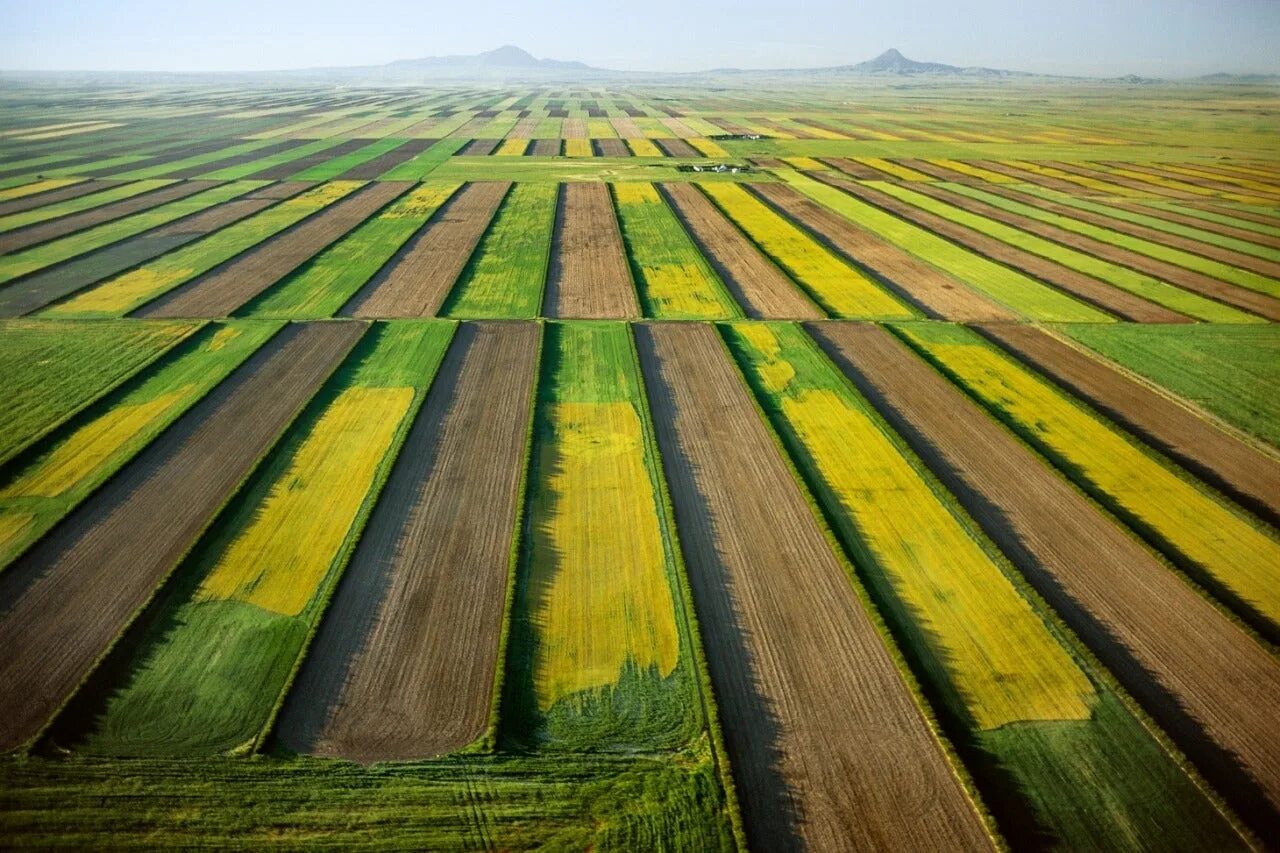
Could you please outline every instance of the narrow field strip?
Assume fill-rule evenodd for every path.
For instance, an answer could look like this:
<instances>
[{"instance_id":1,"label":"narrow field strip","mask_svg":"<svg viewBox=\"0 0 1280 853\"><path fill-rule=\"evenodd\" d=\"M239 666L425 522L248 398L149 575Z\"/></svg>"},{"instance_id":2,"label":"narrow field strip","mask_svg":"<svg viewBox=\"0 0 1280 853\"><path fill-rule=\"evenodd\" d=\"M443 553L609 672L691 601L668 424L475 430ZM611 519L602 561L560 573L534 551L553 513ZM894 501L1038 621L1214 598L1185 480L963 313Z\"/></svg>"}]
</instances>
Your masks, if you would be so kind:
<instances>
[{"instance_id":1,"label":"narrow field strip","mask_svg":"<svg viewBox=\"0 0 1280 853\"><path fill-rule=\"evenodd\" d=\"M837 257L738 185L727 183L708 183L700 187L724 213L744 230L757 245L795 279L832 317L893 319L914 316L916 312L886 291L874 280Z\"/></svg>"},{"instance_id":2,"label":"narrow field strip","mask_svg":"<svg viewBox=\"0 0 1280 853\"><path fill-rule=\"evenodd\" d=\"M540 331L538 323L460 325L424 405L413 426L283 708L275 733L282 746L295 752L342 757L359 761L416 759L453 752L479 739L488 727L502 633L524 453L536 377Z\"/></svg>"},{"instance_id":3,"label":"narrow field strip","mask_svg":"<svg viewBox=\"0 0 1280 853\"><path fill-rule=\"evenodd\" d=\"M117 755L193 755L251 749L259 740L323 611L391 467L398 438L402 439L429 387L453 333L452 324L408 322L376 327L356 350L241 493L232 512L203 541L180 571L180 580L154 616L145 636L130 653L130 664L106 692L111 697L92 713L92 725L75 740L76 751ZM217 636L220 654L208 655L208 642Z\"/></svg>"},{"instance_id":4,"label":"narrow field strip","mask_svg":"<svg viewBox=\"0 0 1280 853\"><path fill-rule=\"evenodd\" d=\"M1280 247L1280 227L1274 228L1191 205L1155 200L1144 200L1140 203L1112 200L1110 204L1111 208L1128 212L1144 218L1155 218L1164 225L1168 223L1177 223L1188 226L1198 231L1207 231L1228 236L1243 242L1275 249Z\"/></svg>"},{"instance_id":5,"label":"narrow field strip","mask_svg":"<svg viewBox=\"0 0 1280 853\"><path fill-rule=\"evenodd\" d=\"M608 187L601 182L563 184L561 188L543 313L548 317L617 319L640 317L640 311L623 242Z\"/></svg>"},{"instance_id":6,"label":"narrow field strip","mask_svg":"<svg viewBox=\"0 0 1280 853\"><path fill-rule=\"evenodd\" d=\"M1041 450L1084 488L1121 516L1179 564L1192 567L1247 618L1256 623L1259 618L1280 630L1280 542L1189 480L1175 474L1135 440L1113 428L1066 395L961 327L907 325L900 328L904 336L1031 444Z\"/></svg>"},{"instance_id":7,"label":"narrow field strip","mask_svg":"<svg viewBox=\"0 0 1280 853\"><path fill-rule=\"evenodd\" d=\"M46 310L43 314L54 318L120 316L134 310L170 290L224 263L282 231L304 220L358 189L361 183L336 181L324 184L288 199L249 218L241 221L94 287Z\"/></svg>"},{"instance_id":8,"label":"narrow field strip","mask_svg":"<svg viewBox=\"0 0 1280 853\"><path fill-rule=\"evenodd\" d=\"M548 182L516 183L505 198L494 219L453 288L441 314L462 319L535 318L540 313L550 260L559 190L556 184Z\"/></svg>"},{"instance_id":9,"label":"narrow field strip","mask_svg":"<svg viewBox=\"0 0 1280 853\"><path fill-rule=\"evenodd\" d=\"M108 405L83 414L40 445L38 451L6 465L0 487L0 529L10 530L12 535L0 537L0 571L85 499L155 437L281 328L275 323L238 323L231 325L210 325L193 335L163 362L142 371L129 382L129 389L113 395Z\"/></svg>"},{"instance_id":10,"label":"narrow field strip","mask_svg":"<svg viewBox=\"0 0 1280 853\"><path fill-rule=\"evenodd\" d=\"M1211 322L1263 322L1262 318L1167 283L1157 278L1051 241L1006 224L949 204L930 195L923 195L892 184L874 182L867 185L875 191L1020 250L1034 254L1180 314ZM1164 318L1139 315L1145 322Z\"/></svg>"},{"instance_id":11,"label":"narrow field strip","mask_svg":"<svg viewBox=\"0 0 1280 853\"><path fill-rule=\"evenodd\" d=\"M819 523L713 328L703 324L657 324L636 327L637 343L718 704L749 843L759 849L842 850L888 838L906 846L979 849L993 846L985 827L847 577Z\"/></svg>"},{"instance_id":12,"label":"narrow field strip","mask_svg":"<svg viewBox=\"0 0 1280 853\"><path fill-rule=\"evenodd\" d=\"M386 138L373 141L364 140L362 146L351 151L329 159L324 162L289 176L294 180L331 180L346 176L346 173L357 169L366 162L375 160L403 144L407 140L392 138ZM370 179L377 177L373 174Z\"/></svg>"},{"instance_id":13,"label":"narrow field strip","mask_svg":"<svg viewBox=\"0 0 1280 853\"><path fill-rule=\"evenodd\" d=\"M979 755L968 756L997 813L1009 815L1011 832L1017 831L1025 810L1061 845L1083 847L1118 843L1172 845L1210 838L1230 847L1241 843L1222 816L1115 696L1086 673L1063 639L1006 575L995 547L980 540L971 521L952 506L951 497L930 482L921 465L801 330L794 325L742 323L727 327L730 346L857 566L858 574L905 643L902 650L926 673L925 680L966 734L992 756L1005 775L983 772ZM1089 786L1067 781L1087 777Z\"/></svg>"},{"instance_id":14,"label":"narrow field strip","mask_svg":"<svg viewBox=\"0 0 1280 853\"><path fill-rule=\"evenodd\" d=\"M102 188L98 183L81 178L48 178L33 180L27 183L0 190L0 216L5 216L95 192ZM112 182L105 182L105 186L110 186Z\"/></svg>"},{"instance_id":15,"label":"narrow field strip","mask_svg":"<svg viewBox=\"0 0 1280 853\"><path fill-rule=\"evenodd\" d=\"M357 295L340 310L342 314L364 317L428 317L437 315L512 185L506 182L475 182L466 185L454 194L433 213L429 221Z\"/></svg>"},{"instance_id":16,"label":"narrow field strip","mask_svg":"<svg viewBox=\"0 0 1280 853\"><path fill-rule=\"evenodd\" d=\"M503 707L503 736L527 745L576 750L648 750L676 748L691 741L703 727L689 640L677 615L677 545L664 521L655 445L642 416L641 388L629 328L623 323L559 323L547 325L527 502L527 529L513 607L507 695Z\"/></svg>"},{"instance_id":17,"label":"narrow field strip","mask_svg":"<svg viewBox=\"0 0 1280 853\"><path fill-rule=\"evenodd\" d=\"M624 244L627 250L640 298L648 316L660 319L726 319L743 316L741 310L726 291L713 270L653 185L642 181L613 184L613 194Z\"/></svg>"},{"instance_id":18,"label":"narrow field strip","mask_svg":"<svg viewBox=\"0 0 1280 853\"><path fill-rule=\"evenodd\" d=\"M129 465L0 576L0 599L9 604L0 616L0 637L13 652L0 663L0 749L13 750L35 737L132 620L234 490L363 332L363 326L347 323L298 327L263 349L142 452Z\"/></svg>"},{"instance_id":19,"label":"narrow field strip","mask_svg":"<svg viewBox=\"0 0 1280 853\"><path fill-rule=\"evenodd\" d=\"M981 407L886 329L862 324L812 324L810 331L847 375L1063 619L1191 759L1228 802L1256 828L1274 823L1280 803L1280 744L1268 734L1275 726L1271 709L1280 698L1280 665L1272 653L1162 563L1129 531L1106 514ZM1241 684L1248 684L1255 702L1239 702Z\"/></svg>"},{"instance_id":20,"label":"narrow field strip","mask_svg":"<svg viewBox=\"0 0 1280 853\"><path fill-rule=\"evenodd\" d=\"M247 315L296 319L329 317L333 315L382 269L458 188L458 184L429 182L416 187L289 274L276 286L240 308L239 312Z\"/></svg>"},{"instance_id":21,"label":"narrow field strip","mask_svg":"<svg viewBox=\"0 0 1280 853\"><path fill-rule=\"evenodd\" d=\"M150 193L174 184L173 180L145 180L108 186L97 192L0 217L0 233L5 233L68 216Z\"/></svg>"},{"instance_id":22,"label":"narrow field strip","mask_svg":"<svg viewBox=\"0 0 1280 853\"><path fill-rule=\"evenodd\" d=\"M294 227L247 251L214 270L169 291L136 312L139 317L218 317L230 315L344 236L408 190L411 185L404 182L370 182Z\"/></svg>"},{"instance_id":23,"label":"narrow field strip","mask_svg":"<svg viewBox=\"0 0 1280 853\"><path fill-rule=\"evenodd\" d=\"M814 173L814 176L785 174L785 179L800 192L927 262L955 276L973 288L1031 319L1049 321L1108 322L1113 319L1102 311L1050 288L1024 275L957 246L923 229L861 201L852 194L857 188L856 182Z\"/></svg>"}]
</instances>

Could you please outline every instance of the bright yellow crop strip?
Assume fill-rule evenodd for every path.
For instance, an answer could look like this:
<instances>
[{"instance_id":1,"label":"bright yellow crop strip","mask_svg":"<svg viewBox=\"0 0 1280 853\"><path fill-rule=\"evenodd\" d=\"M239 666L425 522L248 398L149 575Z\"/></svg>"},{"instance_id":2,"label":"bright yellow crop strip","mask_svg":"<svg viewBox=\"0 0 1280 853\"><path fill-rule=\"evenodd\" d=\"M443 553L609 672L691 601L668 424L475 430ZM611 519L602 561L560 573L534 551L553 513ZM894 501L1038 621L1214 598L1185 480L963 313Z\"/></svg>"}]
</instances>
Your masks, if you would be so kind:
<instances>
[{"instance_id":1,"label":"bright yellow crop strip","mask_svg":"<svg viewBox=\"0 0 1280 853\"><path fill-rule=\"evenodd\" d=\"M701 137L694 137L686 140L689 144L705 156L709 158L727 158L731 155L713 140Z\"/></svg>"},{"instance_id":2,"label":"bright yellow crop strip","mask_svg":"<svg viewBox=\"0 0 1280 853\"><path fill-rule=\"evenodd\" d=\"M414 398L414 389L352 387L343 391L325 411L290 463L289 472L279 479L248 526L225 551L197 593L199 599L237 599L285 615L299 615L311 599L348 534L376 474L378 468Z\"/></svg>"},{"instance_id":3,"label":"bright yellow crop strip","mask_svg":"<svg viewBox=\"0 0 1280 853\"><path fill-rule=\"evenodd\" d=\"M564 155L568 157L590 157L594 156L590 140L583 138L568 138L564 140Z\"/></svg>"},{"instance_id":4,"label":"bright yellow crop strip","mask_svg":"<svg viewBox=\"0 0 1280 853\"><path fill-rule=\"evenodd\" d=\"M625 140L627 145L635 156L640 157L664 157L663 152L659 149L655 143L648 139L638 138Z\"/></svg>"},{"instance_id":5,"label":"bright yellow crop strip","mask_svg":"<svg viewBox=\"0 0 1280 853\"><path fill-rule=\"evenodd\" d=\"M1005 175L961 161L946 159L934 159L929 161L935 164L969 176L978 178L988 182L1001 184L1018 182L1016 178Z\"/></svg>"},{"instance_id":6,"label":"bright yellow crop strip","mask_svg":"<svg viewBox=\"0 0 1280 853\"><path fill-rule=\"evenodd\" d=\"M9 553L11 548L23 538L27 530L34 520L34 515L29 513L0 514L0 554Z\"/></svg>"},{"instance_id":7,"label":"bright yellow crop strip","mask_svg":"<svg viewBox=\"0 0 1280 853\"><path fill-rule=\"evenodd\" d=\"M740 186L726 181L700 185L705 191L752 239L813 294L821 304L837 317L871 318L911 317L913 312L858 270L846 264L789 222L785 220Z\"/></svg>"},{"instance_id":8,"label":"bright yellow crop strip","mask_svg":"<svg viewBox=\"0 0 1280 853\"><path fill-rule=\"evenodd\" d=\"M8 189L0 190L0 202L12 200L66 186L82 182L84 178L52 178L37 181Z\"/></svg>"},{"instance_id":9,"label":"bright yellow crop strip","mask_svg":"<svg viewBox=\"0 0 1280 853\"><path fill-rule=\"evenodd\" d=\"M1142 196L1151 195L1126 186L1105 182L1027 161L1010 160L1004 162L1010 166L1039 175L1066 181L1109 195L1130 196Z\"/></svg>"},{"instance_id":10,"label":"bright yellow crop strip","mask_svg":"<svg viewBox=\"0 0 1280 853\"><path fill-rule=\"evenodd\" d=\"M495 156L522 156L529 144L529 139L522 139L510 138L503 141L499 147L495 152Z\"/></svg>"},{"instance_id":11,"label":"bright yellow crop strip","mask_svg":"<svg viewBox=\"0 0 1280 853\"><path fill-rule=\"evenodd\" d=\"M1115 167L1111 167L1106 170L1114 174L1160 187L1207 197L1228 199L1254 205L1267 206L1273 204L1274 200L1256 197L1245 194L1202 187L1198 185L1127 169Z\"/></svg>"},{"instance_id":12,"label":"bright yellow crop strip","mask_svg":"<svg viewBox=\"0 0 1280 853\"><path fill-rule=\"evenodd\" d=\"M615 684L629 662L643 669L655 667L660 677L670 675L679 662L679 644L654 491L644 460L643 425L633 405L629 401L573 402L553 403L548 410L555 438L544 445L546 482L534 505L533 561L530 582L532 600L546 602L535 616L540 631L535 674L539 707L545 711L558 700L581 691Z\"/></svg>"},{"instance_id":13,"label":"bright yellow crop strip","mask_svg":"<svg viewBox=\"0 0 1280 853\"><path fill-rule=\"evenodd\" d=\"M1114 430L1012 360L979 341L957 343L940 341L913 328L905 329L909 337L958 376L960 381L988 404L1018 422L1087 481L1209 575L1276 624L1280 624L1280 543L1144 452L1137 442Z\"/></svg>"},{"instance_id":14,"label":"bright yellow crop strip","mask_svg":"<svg viewBox=\"0 0 1280 853\"><path fill-rule=\"evenodd\" d=\"M879 170L900 179L915 182L932 180L929 176L917 171L882 158L870 157L858 157L855 161Z\"/></svg>"},{"instance_id":15,"label":"bright yellow crop strip","mask_svg":"<svg viewBox=\"0 0 1280 853\"><path fill-rule=\"evenodd\" d=\"M765 385L780 398L782 412L846 514L857 537L886 576L896 596L926 637L935 638L946 681L953 685L979 729L993 729L1009 723L1037 720L1088 719L1095 690L1090 682L1022 596L876 424L833 390L792 384L796 373L782 354L775 332L763 324L734 324L734 329L762 358L753 364Z\"/></svg>"}]
</instances>

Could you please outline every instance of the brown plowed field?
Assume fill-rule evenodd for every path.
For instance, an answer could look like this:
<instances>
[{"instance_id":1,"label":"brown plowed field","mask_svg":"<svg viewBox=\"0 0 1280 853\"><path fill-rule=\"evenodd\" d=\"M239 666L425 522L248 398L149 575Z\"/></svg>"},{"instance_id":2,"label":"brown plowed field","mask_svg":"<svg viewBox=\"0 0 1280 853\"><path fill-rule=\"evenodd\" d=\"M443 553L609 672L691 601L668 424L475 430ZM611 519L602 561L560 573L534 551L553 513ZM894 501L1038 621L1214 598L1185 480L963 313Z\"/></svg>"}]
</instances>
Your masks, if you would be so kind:
<instances>
[{"instance_id":1,"label":"brown plowed field","mask_svg":"<svg viewBox=\"0 0 1280 853\"><path fill-rule=\"evenodd\" d=\"M1093 278L929 212L862 184L813 172L812 176L987 258L1023 272L1043 282L1126 319L1139 322L1160 323L1190 322L1189 318Z\"/></svg>"},{"instance_id":2,"label":"brown plowed field","mask_svg":"<svg viewBox=\"0 0 1280 853\"><path fill-rule=\"evenodd\" d=\"M585 119L577 118L565 118L562 124L561 135L564 139L577 138L583 139L588 138L587 127Z\"/></svg>"},{"instance_id":3,"label":"brown plowed field","mask_svg":"<svg viewBox=\"0 0 1280 853\"><path fill-rule=\"evenodd\" d=\"M1205 197L1194 193L1114 174L1108 171L1091 168L1074 162L1045 161L1042 165L1075 175L1136 190L1148 195L1180 199L1196 199Z\"/></svg>"},{"instance_id":4,"label":"brown plowed field","mask_svg":"<svg viewBox=\"0 0 1280 853\"><path fill-rule=\"evenodd\" d=\"M497 148L500 140L496 139L474 139L465 145L457 154L457 156L488 156Z\"/></svg>"},{"instance_id":5,"label":"brown plowed field","mask_svg":"<svg viewBox=\"0 0 1280 853\"><path fill-rule=\"evenodd\" d=\"M206 210L162 227L40 271L0 288L0 316L17 316L35 311L76 291L128 269L276 204L277 197L263 194L269 189L277 192L291 185L294 192L301 192L305 184L276 184Z\"/></svg>"},{"instance_id":6,"label":"brown plowed field","mask_svg":"<svg viewBox=\"0 0 1280 853\"><path fill-rule=\"evenodd\" d=\"M877 170L847 158L819 158L820 162L856 179L861 180L883 180L886 176Z\"/></svg>"},{"instance_id":7,"label":"brown plowed field","mask_svg":"<svg viewBox=\"0 0 1280 853\"><path fill-rule=\"evenodd\" d=\"M988 189L995 185L980 178L969 175L920 159L898 159L900 164L927 175L941 180Z\"/></svg>"},{"instance_id":8,"label":"brown plowed field","mask_svg":"<svg viewBox=\"0 0 1280 853\"><path fill-rule=\"evenodd\" d=\"M136 196L88 210L33 225L0 235L0 254L8 253L64 236L101 224L187 197L216 186L217 182L203 181L188 181L175 183Z\"/></svg>"},{"instance_id":9,"label":"brown plowed field","mask_svg":"<svg viewBox=\"0 0 1280 853\"><path fill-rule=\"evenodd\" d=\"M644 138L644 134L631 117L615 117L610 119L610 123L620 138L627 139Z\"/></svg>"},{"instance_id":10,"label":"brown plowed field","mask_svg":"<svg viewBox=\"0 0 1280 853\"><path fill-rule=\"evenodd\" d=\"M80 197L121 185L125 181L115 180L86 180L79 183L61 187L0 203L0 217L29 210L51 204Z\"/></svg>"},{"instance_id":11,"label":"brown plowed field","mask_svg":"<svg viewBox=\"0 0 1280 853\"><path fill-rule=\"evenodd\" d=\"M207 163L190 166L183 169L165 173L164 177L179 178L190 178L200 175L212 173L221 169L251 162L278 153L298 147L306 143L302 140L284 140L258 148L254 150Z\"/></svg>"},{"instance_id":12,"label":"brown plowed field","mask_svg":"<svg viewBox=\"0 0 1280 853\"><path fill-rule=\"evenodd\" d=\"M166 163L170 163L232 147L240 143L239 139L217 139L169 149L162 153L129 163L127 167L129 171L152 168ZM115 174L121 172L121 167L117 165L82 171L82 174L90 177Z\"/></svg>"},{"instance_id":13,"label":"brown plowed field","mask_svg":"<svg viewBox=\"0 0 1280 853\"><path fill-rule=\"evenodd\" d=\"M822 311L779 269L768 259L693 185L679 182L661 183L661 190L691 236L749 317L769 319L815 319L823 316Z\"/></svg>"},{"instance_id":14,"label":"brown plowed field","mask_svg":"<svg viewBox=\"0 0 1280 853\"><path fill-rule=\"evenodd\" d=\"M79 507L0 578L0 639L6 652L0 659L0 751L14 749L33 737L95 664L209 523L221 505L361 335L363 324L326 323L289 327L143 451L110 482Z\"/></svg>"},{"instance_id":15,"label":"brown plowed field","mask_svg":"<svg viewBox=\"0 0 1280 853\"><path fill-rule=\"evenodd\" d=\"M779 183L760 183L748 186L782 213L813 233L821 242L865 268L932 317L957 321L1015 319L1017 315L974 291L930 265L894 246L856 227L851 221L809 199L789 186Z\"/></svg>"},{"instance_id":16,"label":"brown plowed field","mask_svg":"<svg viewBox=\"0 0 1280 853\"><path fill-rule=\"evenodd\" d=\"M540 326L535 323L462 324L412 429L293 688L276 731L283 745L295 751L367 761L415 759L454 751L477 739L487 727L506 597L511 543L515 532L522 459L536 375Z\"/></svg>"},{"instance_id":17,"label":"brown plowed field","mask_svg":"<svg viewBox=\"0 0 1280 853\"><path fill-rule=\"evenodd\" d=\"M1242 186L1238 183L1223 179L1215 179L1210 177L1193 175L1161 169L1153 165L1127 162L1103 162L1099 164L1106 168L1125 169L1163 179L1210 190L1251 196L1273 202L1280 201L1280 192L1273 190L1263 190Z\"/></svg>"},{"instance_id":18,"label":"brown plowed field","mask_svg":"<svg viewBox=\"0 0 1280 853\"><path fill-rule=\"evenodd\" d=\"M546 316L580 318L632 318L641 316L621 235L615 217L609 189L604 182L566 184L561 186L544 310Z\"/></svg>"},{"instance_id":19,"label":"brown plowed field","mask_svg":"<svg viewBox=\"0 0 1280 853\"><path fill-rule=\"evenodd\" d=\"M704 156L682 139L668 138L654 140L658 147L668 156L682 158L698 158Z\"/></svg>"},{"instance_id":20,"label":"brown plowed field","mask_svg":"<svg viewBox=\"0 0 1280 853\"><path fill-rule=\"evenodd\" d=\"M1149 207L1139 204L1114 199L1108 201L1109 206L1149 217L1189 226L1205 231L1242 240L1270 248L1280 248L1280 237L1270 235L1196 217L1163 208Z\"/></svg>"},{"instance_id":21,"label":"brown plowed field","mask_svg":"<svg viewBox=\"0 0 1280 853\"><path fill-rule=\"evenodd\" d=\"M526 156L552 157L560 155L562 144L561 139L539 139L534 141L531 149L526 152Z\"/></svg>"},{"instance_id":22,"label":"brown plowed field","mask_svg":"<svg viewBox=\"0 0 1280 853\"><path fill-rule=\"evenodd\" d=\"M509 182L479 182L468 185L454 195L384 269L341 312L364 317L428 317L436 314L470 257L510 187Z\"/></svg>"},{"instance_id":23,"label":"brown plowed field","mask_svg":"<svg viewBox=\"0 0 1280 853\"><path fill-rule=\"evenodd\" d=\"M979 327L986 335L1023 360L1073 391L1166 453L1178 460L1182 465L1275 524L1280 524L1280 461L1219 428L1186 407L1061 340L1032 326L992 324Z\"/></svg>"},{"instance_id":24,"label":"brown plowed field","mask_svg":"<svg viewBox=\"0 0 1280 853\"><path fill-rule=\"evenodd\" d=\"M1088 195L1096 193L1094 189L1086 188L1079 184L1065 179L1041 175L996 161L973 161L973 165L1024 182L1035 184L1072 195Z\"/></svg>"},{"instance_id":25,"label":"brown plowed field","mask_svg":"<svg viewBox=\"0 0 1280 853\"><path fill-rule=\"evenodd\" d=\"M1049 212L1058 214L1152 242L1172 247L1271 277L1280 278L1280 264L1257 257L1155 229L1102 215L997 186L986 185L984 191Z\"/></svg>"},{"instance_id":26,"label":"brown plowed field","mask_svg":"<svg viewBox=\"0 0 1280 853\"><path fill-rule=\"evenodd\" d=\"M991 846L983 827L857 595L714 330L703 324L637 326L637 339L707 657L751 847L758 850L979 849Z\"/></svg>"},{"instance_id":27,"label":"brown plowed field","mask_svg":"<svg viewBox=\"0 0 1280 853\"><path fill-rule=\"evenodd\" d=\"M364 147L367 141L350 139L314 153L265 168L246 177L253 179L282 180L310 168L327 162Z\"/></svg>"},{"instance_id":28,"label":"brown plowed field","mask_svg":"<svg viewBox=\"0 0 1280 853\"><path fill-rule=\"evenodd\" d=\"M428 139L411 139L403 144L387 152L361 164L354 166L338 177L343 180L373 180L398 165L429 149L438 140Z\"/></svg>"},{"instance_id":29,"label":"brown plowed field","mask_svg":"<svg viewBox=\"0 0 1280 853\"><path fill-rule=\"evenodd\" d=\"M630 151L622 139L610 138L601 138L593 141L596 154L603 157L628 157L632 156Z\"/></svg>"},{"instance_id":30,"label":"brown plowed field","mask_svg":"<svg viewBox=\"0 0 1280 853\"><path fill-rule=\"evenodd\" d=\"M1126 249L1020 215L1007 212L1000 209L936 187L917 185L920 191L961 209L1042 237L1101 259L1128 267L1166 282L1251 312L1275 321L1280 319L1280 300L1132 250Z\"/></svg>"},{"instance_id":31,"label":"brown plowed field","mask_svg":"<svg viewBox=\"0 0 1280 853\"><path fill-rule=\"evenodd\" d=\"M214 317L227 316L340 238L412 186L411 182L373 182L278 235L135 312L136 316L153 318Z\"/></svg>"},{"instance_id":32,"label":"brown plowed field","mask_svg":"<svg viewBox=\"0 0 1280 853\"><path fill-rule=\"evenodd\" d=\"M1038 590L1239 810L1257 821L1274 823L1280 811L1280 728L1274 710L1280 706L1280 662L1257 641L1232 622L1042 460L885 329L865 324L814 324L811 332Z\"/></svg>"}]
</instances>

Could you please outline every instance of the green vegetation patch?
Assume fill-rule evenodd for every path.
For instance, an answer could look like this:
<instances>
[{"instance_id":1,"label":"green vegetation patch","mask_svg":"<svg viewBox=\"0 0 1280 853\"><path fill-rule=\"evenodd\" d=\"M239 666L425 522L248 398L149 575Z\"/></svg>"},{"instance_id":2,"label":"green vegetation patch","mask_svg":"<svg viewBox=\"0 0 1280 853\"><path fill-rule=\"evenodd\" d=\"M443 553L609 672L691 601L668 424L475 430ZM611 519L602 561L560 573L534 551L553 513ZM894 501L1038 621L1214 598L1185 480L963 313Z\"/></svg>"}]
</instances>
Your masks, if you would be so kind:
<instances>
[{"instance_id":1,"label":"green vegetation patch","mask_svg":"<svg viewBox=\"0 0 1280 853\"><path fill-rule=\"evenodd\" d=\"M533 318L540 314L550 255L558 195L558 185L549 183L520 183L513 186L452 291L443 311L445 315L462 319L505 318Z\"/></svg>"}]
</instances>

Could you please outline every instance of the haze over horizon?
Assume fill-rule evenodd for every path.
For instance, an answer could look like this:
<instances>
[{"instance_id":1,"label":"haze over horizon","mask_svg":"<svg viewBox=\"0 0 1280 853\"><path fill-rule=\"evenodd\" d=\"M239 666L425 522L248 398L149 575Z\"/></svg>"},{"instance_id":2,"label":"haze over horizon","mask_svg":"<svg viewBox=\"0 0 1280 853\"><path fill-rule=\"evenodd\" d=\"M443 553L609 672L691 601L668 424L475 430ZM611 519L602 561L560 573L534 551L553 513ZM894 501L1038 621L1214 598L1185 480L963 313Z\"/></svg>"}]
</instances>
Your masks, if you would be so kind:
<instances>
[{"instance_id":1,"label":"haze over horizon","mask_svg":"<svg viewBox=\"0 0 1280 853\"><path fill-rule=\"evenodd\" d=\"M0 0L0 65L6 70L70 70L186 72L258 71L329 66L378 65L400 59L483 52L505 44L515 44L541 58L581 61L596 67L634 71L699 71L722 67L752 69L817 67L855 63L895 46L911 59L1042 73L1093 76L1136 74L1177 78L1213 73L1280 73L1280 3L1273 0L1228 0L1214 5L1185 0L1137 0L1117 6L1103 0L1026 4L1008 0L981 0L969 5L927 0L909 7L824 0L786 4L717 0L694 7L671 0L612 6L585 14L564 0L535 4L475 0L462 9L428 9L405 0L367 0L357 6L335 0L266 4L235 0L193 8L156 0L120 0L110 3L53 4L31 0Z\"/></svg>"}]
</instances>

